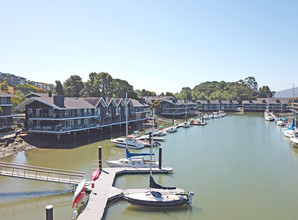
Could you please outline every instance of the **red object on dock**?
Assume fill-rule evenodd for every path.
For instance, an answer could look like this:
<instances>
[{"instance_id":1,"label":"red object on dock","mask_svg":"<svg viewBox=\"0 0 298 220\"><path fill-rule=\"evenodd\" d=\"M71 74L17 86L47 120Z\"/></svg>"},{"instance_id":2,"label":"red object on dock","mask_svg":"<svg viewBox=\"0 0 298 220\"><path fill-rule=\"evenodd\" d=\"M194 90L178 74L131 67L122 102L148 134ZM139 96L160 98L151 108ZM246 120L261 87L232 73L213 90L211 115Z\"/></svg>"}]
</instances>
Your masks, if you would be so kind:
<instances>
[{"instance_id":1,"label":"red object on dock","mask_svg":"<svg viewBox=\"0 0 298 220\"><path fill-rule=\"evenodd\" d=\"M101 171L99 169L95 169L92 173L92 179L93 181L97 180Z\"/></svg>"}]
</instances>

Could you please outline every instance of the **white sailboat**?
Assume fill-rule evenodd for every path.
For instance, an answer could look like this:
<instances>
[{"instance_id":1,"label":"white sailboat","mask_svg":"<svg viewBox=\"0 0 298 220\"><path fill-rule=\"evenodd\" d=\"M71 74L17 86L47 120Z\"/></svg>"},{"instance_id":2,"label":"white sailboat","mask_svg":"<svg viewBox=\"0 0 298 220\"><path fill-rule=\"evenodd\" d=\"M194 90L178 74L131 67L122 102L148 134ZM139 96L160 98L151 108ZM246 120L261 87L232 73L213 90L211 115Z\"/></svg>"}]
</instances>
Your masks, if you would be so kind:
<instances>
[{"instance_id":1,"label":"white sailboat","mask_svg":"<svg viewBox=\"0 0 298 220\"><path fill-rule=\"evenodd\" d=\"M144 192L128 193L127 192L123 194L123 198L129 202L135 205L140 206L154 208L172 208L183 205L192 203L192 198L195 194L192 192L188 194L182 189L178 189L175 187L164 187L160 185L155 182L152 176L152 165L150 168L150 174L149 189ZM152 158L152 145L151 147L151 160ZM154 110L153 113L154 116Z\"/></svg>"},{"instance_id":2,"label":"white sailboat","mask_svg":"<svg viewBox=\"0 0 298 220\"><path fill-rule=\"evenodd\" d=\"M128 108L127 97L127 93L126 95L126 138L121 138L111 139L111 142L115 144L117 147L133 149L140 149L144 148L144 143L141 142L136 139L135 136L128 136Z\"/></svg>"},{"instance_id":3,"label":"white sailboat","mask_svg":"<svg viewBox=\"0 0 298 220\"><path fill-rule=\"evenodd\" d=\"M293 91L292 106L293 117L293 121L292 125L286 128L284 128L282 129L284 136L290 138L294 135L296 131L295 126L295 115L294 100L294 83L293 86Z\"/></svg>"},{"instance_id":4,"label":"white sailboat","mask_svg":"<svg viewBox=\"0 0 298 220\"><path fill-rule=\"evenodd\" d=\"M190 128L190 122L187 122L187 94L186 96L186 104L185 113L186 111L185 116L186 118L183 124L183 128Z\"/></svg>"},{"instance_id":5,"label":"white sailboat","mask_svg":"<svg viewBox=\"0 0 298 220\"><path fill-rule=\"evenodd\" d=\"M293 146L298 148L298 132L296 132L291 136L290 140L293 145Z\"/></svg>"},{"instance_id":6,"label":"white sailboat","mask_svg":"<svg viewBox=\"0 0 298 220\"><path fill-rule=\"evenodd\" d=\"M266 121L274 121L274 118L271 114L269 108L270 110L270 105L269 94L268 97L267 96L268 100L267 104L268 102L266 110L264 112L264 117Z\"/></svg>"}]
</instances>

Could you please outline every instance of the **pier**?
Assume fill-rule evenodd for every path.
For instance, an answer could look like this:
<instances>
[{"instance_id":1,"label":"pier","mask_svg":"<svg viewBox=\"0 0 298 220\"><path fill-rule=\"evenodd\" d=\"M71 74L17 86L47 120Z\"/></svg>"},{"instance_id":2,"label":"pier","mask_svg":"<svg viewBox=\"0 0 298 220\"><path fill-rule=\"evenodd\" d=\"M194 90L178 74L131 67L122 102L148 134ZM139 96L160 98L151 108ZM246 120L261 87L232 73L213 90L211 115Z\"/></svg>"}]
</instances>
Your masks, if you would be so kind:
<instances>
[{"instance_id":1,"label":"pier","mask_svg":"<svg viewBox=\"0 0 298 220\"><path fill-rule=\"evenodd\" d=\"M127 174L136 174L149 173L151 169L147 168L130 168L124 167L122 168L104 168L99 177L94 183L94 187L89 197L89 201L87 206L78 218L80 220L89 220L102 219L104 215L107 206L109 202L113 201L114 199L121 198L123 192L132 191L139 191L145 189L119 189L113 186L117 176ZM154 173L169 173L174 170L171 168L163 168L161 169L157 168L153 168L152 171Z\"/></svg>"},{"instance_id":2,"label":"pier","mask_svg":"<svg viewBox=\"0 0 298 220\"><path fill-rule=\"evenodd\" d=\"M5 176L25 179L34 180L44 181L48 182L68 184L73 185L77 185L85 178L86 174L85 172L81 172L65 170L56 169L41 167L27 165L13 164L15 163L0 162L0 175Z\"/></svg>"}]
</instances>

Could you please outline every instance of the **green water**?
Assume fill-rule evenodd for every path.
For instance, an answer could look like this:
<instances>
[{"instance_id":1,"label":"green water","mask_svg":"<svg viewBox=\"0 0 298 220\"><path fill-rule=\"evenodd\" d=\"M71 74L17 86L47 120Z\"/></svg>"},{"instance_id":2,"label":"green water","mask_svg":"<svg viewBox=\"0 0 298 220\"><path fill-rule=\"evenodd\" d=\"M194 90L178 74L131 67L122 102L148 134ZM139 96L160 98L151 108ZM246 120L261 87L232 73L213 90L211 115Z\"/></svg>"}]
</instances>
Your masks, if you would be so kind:
<instances>
[{"instance_id":1,"label":"green water","mask_svg":"<svg viewBox=\"0 0 298 220\"><path fill-rule=\"evenodd\" d=\"M231 114L225 118L210 120L206 127L192 127L188 129L179 128L177 133L166 135L167 142L162 143L164 166L173 167L175 173L167 175L155 175L155 180L161 184L171 186L177 186L188 191L194 191L195 195L192 206L180 208L173 210L161 210L153 211L135 207L124 201L119 201L111 205L106 212L105 219L244 219L298 219L298 150L292 147L287 139L283 137L280 129L272 122L264 122L263 114L251 113L243 115ZM0 177L0 219L18 220L45 219L45 206L53 203L55 220L71 220L73 208L71 210L72 197L71 193L60 194L61 190L66 191L71 189L65 185L2 177ZM124 151L114 146L107 140L71 149L36 149L21 153L1 160L4 161L56 168L84 171L90 176L93 169L93 160L97 160L97 149L99 145L103 147L104 160L111 159L116 159L124 155ZM143 188L148 186L148 175L130 175L119 177L116 181L117 188ZM36 194L27 195L23 192L39 192ZM148 151L145 147L142 152Z\"/></svg>"}]
</instances>

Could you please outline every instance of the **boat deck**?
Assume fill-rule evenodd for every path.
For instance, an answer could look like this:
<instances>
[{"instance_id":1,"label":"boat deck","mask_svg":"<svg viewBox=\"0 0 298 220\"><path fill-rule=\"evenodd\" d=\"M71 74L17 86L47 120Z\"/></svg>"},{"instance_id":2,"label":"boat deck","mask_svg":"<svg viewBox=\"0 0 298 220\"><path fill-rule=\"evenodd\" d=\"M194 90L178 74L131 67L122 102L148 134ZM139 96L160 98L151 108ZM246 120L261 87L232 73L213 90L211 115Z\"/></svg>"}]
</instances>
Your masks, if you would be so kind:
<instances>
[{"instance_id":1,"label":"boat deck","mask_svg":"<svg viewBox=\"0 0 298 220\"><path fill-rule=\"evenodd\" d=\"M108 202L115 199L122 197L122 194L124 191L113 186L115 180L118 175L130 174L149 173L151 169L147 168L104 168L99 177L94 183L94 187L91 194L90 193L89 201L85 209L78 218L80 220L95 220L102 219L104 215ZM154 167L152 170L153 173L169 173L174 170L171 168L165 168L159 169ZM148 189L126 189L125 192L141 192Z\"/></svg>"}]
</instances>

